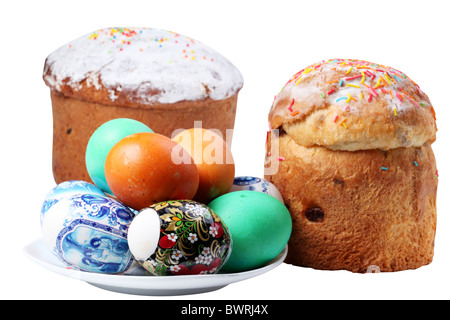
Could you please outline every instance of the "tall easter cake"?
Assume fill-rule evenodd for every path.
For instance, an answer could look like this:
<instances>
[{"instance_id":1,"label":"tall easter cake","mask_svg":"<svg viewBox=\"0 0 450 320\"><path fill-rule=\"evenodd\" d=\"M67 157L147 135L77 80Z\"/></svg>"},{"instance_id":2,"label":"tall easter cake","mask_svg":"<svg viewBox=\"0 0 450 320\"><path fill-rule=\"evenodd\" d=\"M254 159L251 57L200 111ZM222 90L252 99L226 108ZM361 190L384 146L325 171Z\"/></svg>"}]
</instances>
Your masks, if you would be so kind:
<instances>
[{"instance_id":1,"label":"tall easter cake","mask_svg":"<svg viewBox=\"0 0 450 320\"><path fill-rule=\"evenodd\" d=\"M46 84L50 87L53 113L53 172L57 183L68 180L89 180L84 160L86 146L92 133L103 123L116 118L131 118L142 122L147 125L155 132L171 137L173 131L180 128L188 129L194 126L194 121L202 121L203 128L212 128L221 130L225 138L226 129L233 129L235 117L238 93L243 84L242 75L236 67L220 54L196 40L173 32L148 28L106 28L88 34L61 47L48 56L45 62L43 77Z\"/></svg>"},{"instance_id":2,"label":"tall easter cake","mask_svg":"<svg viewBox=\"0 0 450 320\"><path fill-rule=\"evenodd\" d=\"M393 68L365 61L344 59L334 59L316 63L296 73L276 96L269 114L271 130L268 136L267 147L268 165L278 164L278 171L266 176L280 191L293 219L293 230L289 245L288 263L320 269L342 269L354 272L365 272L369 270L394 271L417 268L430 263L433 258L436 227L436 198L438 179L435 159L431 146L435 140L437 131L435 113L429 99L419 86L403 73ZM279 132L279 154L269 153L276 138L275 132Z\"/></svg>"}]
</instances>

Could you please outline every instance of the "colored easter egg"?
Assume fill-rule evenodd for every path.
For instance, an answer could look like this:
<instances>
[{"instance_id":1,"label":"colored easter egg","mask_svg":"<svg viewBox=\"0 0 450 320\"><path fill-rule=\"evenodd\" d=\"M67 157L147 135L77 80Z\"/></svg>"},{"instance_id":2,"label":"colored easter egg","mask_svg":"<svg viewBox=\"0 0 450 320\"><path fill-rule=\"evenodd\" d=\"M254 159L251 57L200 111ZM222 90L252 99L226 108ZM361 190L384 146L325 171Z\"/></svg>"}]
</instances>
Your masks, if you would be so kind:
<instances>
[{"instance_id":1,"label":"colored easter egg","mask_svg":"<svg viewBox=\"0 0 450 320\"><path fill-rule=\"evenodd\" d=\"M119 141L123 138L129 135L140 132L153 132L148 126L136 120L125 118L120 118L118 119L114 119L104 123L93 133L87 145L85 157L86 167L92 181L101 189L109 194L113 194L106 181L104 170L105 160L111 148Z\"/></svg>"},{"instance_id":2,"label":"colored easter egg","mask_svg":"<svg viewBox=\"0 0 450 320\"><path fill-rule=\"evenodd\" d=\"M120 273L126 271L134 261L128 246L127 235L129 226L134 217L134 213L118 201L109 197L91 194L81 194L59 201L46 212L43 222L42 229L43 237L47 247L68 267L79 270L100 273Z\"/></svg>"},{"instance_id":3,"label":"colored easter egg","mask_svg":"<svg viewBox=\"0 0 450 320\"><path fill-rule=\"evenodd\" d=\"M221 196L215 199L208 205L224 222L227 226L233 239L230 257L226 264L222 267L224 271L233 272L243 271L261 267L273 260L286 246L290 237L292 226L292 221L289 211L283 203L274 197L264 193L251 191L236 191Z\"/></svg>"},{"instance_id":4,"label":"colored easter egg","mask_svg":"<svg viewBox=\"0 0 450 320\"><path fill-rule=\"evenodd\" d=\"M199 171L199 186L196 194L194 200L204 203L208 203L215 198L227 192L232 185L235 173L235 166L233 157L230 148L220 135L214 131L201 128L193 128L181 132L172 139L185 149L191 156Z\"/></svg>"},{"instance_id":5,"label":"colored easter egg","mask_svg":"<svg viewBox=\"0 0 450 320\"><path fill-rule=\"evenodd\" d=\"M194 201L182 200L162 202L141 210L130 225L128 236L128 240L131 252L138 263L151 273L155 275L178 275L209 274L218 272L229 256L230 251L231 239L227 226L223 222L212 210L205 205Z\"/></svg>"},{"instance_id":6,"label":"colored easter egg","mask_svg":"<svg viewBox=\"0 0 450 320\"><path fill-rule=\"evenodd\" d=\"M152 204L167 200L192 199L197 191L199 180L198 167L193 163L187 164L183 163L175 164L172 160L172 149L178 144L165 136L154 133L145 132L133 134L122 139L116 144L111 149L105 162L105 176L108 184L117 199L133 209L139 210Z\"/></svg>"},{"instance_id":7,"label":"colored easter egg","mask_svg":"<svg viewBox=\"0 0 450 320\"><path fill-rule=\"evenodd\" d=\"M46 196L43 203L41 208L40 221L42 227L43 220L46 213L51 207L59 201L63 199L67 199L73 196L81 194L94 194L104 196L106 196L104 192L96 186L94 184L79 180L72 180L63 182L54 187Z\"/></svg>"},{"instance_id":8,"label":"colored easter egg","mask_svg":"<svg viewBox=\"0 0 450 320\"><path fill-rule=\"evenodd\" d=\"M245 190L261 192L268 194L275 197L279 200L284 203L284 201L281 194L275 186L270 182L264 179L256 177L250 176L241 176L236 178L235 176L233 184L228 192L240 191Z\"/></svg>"}]
</instances>

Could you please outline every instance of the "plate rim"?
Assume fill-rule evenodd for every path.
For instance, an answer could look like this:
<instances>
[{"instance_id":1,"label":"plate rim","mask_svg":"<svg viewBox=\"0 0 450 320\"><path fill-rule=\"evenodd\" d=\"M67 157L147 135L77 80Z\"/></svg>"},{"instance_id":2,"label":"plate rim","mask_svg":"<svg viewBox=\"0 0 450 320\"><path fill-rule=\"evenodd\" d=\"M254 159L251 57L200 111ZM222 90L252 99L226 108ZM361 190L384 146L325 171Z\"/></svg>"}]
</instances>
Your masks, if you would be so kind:
<instances>
[{"instance_id":1,"label":"plate rim","mask_svg":"<svg viewBox=\"0 0 450 320\"><path fill-rule=\"evenodd\" d=\"M111 286L119 288L143 290L147 289L154 290L181 290L219 287L223 287L229 284L249 279L270 271L283 263L287 255L288 245L269 263L261 267L255 269L233 273L224 273L197 275L164 276L144 275L105 274L82 271L65 267L61 261L61 265L54 264L44 258L35 251L39 250L46 249L44 241L41 237L25 245L22 252L30 259L46 269L61 275L87 282L90 284L104 286ZM52 253L48 250L48 255L52 258ZM191 285L195 282L195 286Z\"/></svg>"}]
</instances>

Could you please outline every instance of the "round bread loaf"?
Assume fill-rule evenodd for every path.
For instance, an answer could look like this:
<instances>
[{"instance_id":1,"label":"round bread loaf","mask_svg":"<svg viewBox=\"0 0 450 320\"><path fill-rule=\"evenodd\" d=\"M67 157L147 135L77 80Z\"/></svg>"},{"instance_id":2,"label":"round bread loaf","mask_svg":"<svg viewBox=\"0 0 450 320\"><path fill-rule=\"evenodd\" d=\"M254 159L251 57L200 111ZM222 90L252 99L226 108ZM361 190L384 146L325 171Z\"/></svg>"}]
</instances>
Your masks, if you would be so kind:
<instances>
[{"instance_id":1,"label":"round bread loaf","mask_svg":"<svg viewBox=\"0 0 450 320\"><path fill-rule=\"evenodd\" d=\"M334 59L314 64L295 74L276 97L269 114L270 131L268 137L266 167L273 171L264 177L273 183L281 193L293 219L293 231L289 244L288 263L320 269L364 272L368 270L395 271L417 268L432 261L436 226L436 207L437 177L436 163L431 146L436 138L435 112L428 98L413 81L401 72L389 67L360 60Z\"/></svg>"},{"instance_id":2,"label":"round bread loaf","mask_svg":"<svg viewBox=\"0 0 450 320\"><path fill-rule=\"evenodd\" d=\"M85 149L90 136L102 123L117 118L130 118L143 122L155 132L171 137L174 130L193 128L195 121L201 121L204 129L220 129L225 138L226 130L234 128L234 124L238 94L243 84L242 75L236 67L219 53L196 40L173 32L148 28L105 28L83 36L61 47L49 55L45 62L43 77L46 84L50 87L53 110L54 137L53 150L53 169L56 181L75 180L89 180L84 161Z\"/></svg>"}]
</instances>

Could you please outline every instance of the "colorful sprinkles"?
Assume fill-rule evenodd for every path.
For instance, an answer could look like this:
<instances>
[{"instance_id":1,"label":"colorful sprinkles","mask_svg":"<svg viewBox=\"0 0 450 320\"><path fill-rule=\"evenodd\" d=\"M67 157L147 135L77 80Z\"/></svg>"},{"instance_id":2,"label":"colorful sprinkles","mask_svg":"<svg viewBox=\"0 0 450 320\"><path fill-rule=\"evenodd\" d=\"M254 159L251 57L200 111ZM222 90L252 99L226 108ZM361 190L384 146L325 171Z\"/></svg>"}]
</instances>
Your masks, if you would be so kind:
<instances>
[{"instance_id":1,"label":"colorful sprinkles","mask_svg":"<svg viewBox=\"0 0 450 320\"><path fill-rule=\"evenodd\" d=\"M324 91L319 93L322 100L332 96L335 103L345 102L347 105L345 111L349 110L349 104L360 101L366 100L367 103L371 103L378 98L388 98L392 100L394 106L391 110L393 118L398 117L399 113L407 107L405 102L417 108L424 107L428 107L431 111L435 119L435 112L432 106L426 101L417 101L414 97L417 93L422 94L422 92L418 85L410 79L403 73L393 68L361 60L339 59L331 59L331 60L319 62L304 69L295 74L286 84L283 88L291 83L298 87L307 76L328 67L336 73L332 74L330 79L324 79L329 86ZM417 92L413 93L404 89L403 79L409 79L416 88ZM293 111L291 103L289 110L291 116L297 116L300 112ZM348 128L348 124L344 122L339 122L344 128ZM337 122L338 114L332 122Z\"/></svg>"},{"instance_id":2,"label":"colorful sprinkles","mask_svg":"<svg viewBox=\"0 0 450 320\"><path fill-rule=\"evenodd\" d=\"M349 124L344 115L351 110L350 105L358 100L363 101L366 99L367 103L372 103L374 99L385 98L392 99L392 114L394 119L399 116L399 111L403 110L411 105L415 108L429 108L435 120L436 120L435 108L426 101L418 101L414 97L418 93L420 97L423 93L418 85L401 72L390 67L359 60L355 60L333 59L334 60L323 61L302 70L295 74L285 85L281 91L290 83L299 86L308 74L320 71L327 65L333 65L330 69L335 71L339 78L323 79L329 85L323 92L319 92L321 99L332 99L330 103L346 103L342 110L342 114L335 114L332 118L333 123L345 130L349 128ZM411 92L404 89L403 79L409 79L415 87L416 92ZM295 99L293 98L289 103L288 108L290 115L294 117L300 114L299 110L293 110ZM380 166L381 171L389 172L389 166ZM437 169L433 178L437 180L440 177ZM413 161L412 165L417 168L419 165L418 161ZM279 156L278 161L286 161L285 157ZM353 94L355 90L360 90L359 93ZM275 95L274 103L278 97ZM432 122L431 125L435 126L436 124ZM344 90L354 90L349 92Z\"/></svg>"},{"instance_id":3,"label":"colorful sprinkles","mask_svg":"<svg viewBox=\"0 0 450 320\"><path fill-rule=\"evenodd\" d=\"M119 52L123 52L126 48L128 46L132 45L137 36L144 37L143 30L152 30L149 28L140 29L128 28L107 28L105 29L101 29L94 32L88 37L89 40L94 41L99 41L103 44L110 42L118 45L116 49ZM170 32L171 37L157 37L150 34L148 39L154 43L157 48L163 48L166 43L171 42L180 46L180 58L191 60L208 60L214 63L214 58L210 58L203 55L198 57L194 49L195 45L195 40L190 38L184 37L184 41L182 41L179 33ZM144 48L137 48L138 52L143 52ZM168 63L171 64L175 61L169 59ZM108 50L107 53L112 54L112 50Z\"/></svg>"}]
</instances>

